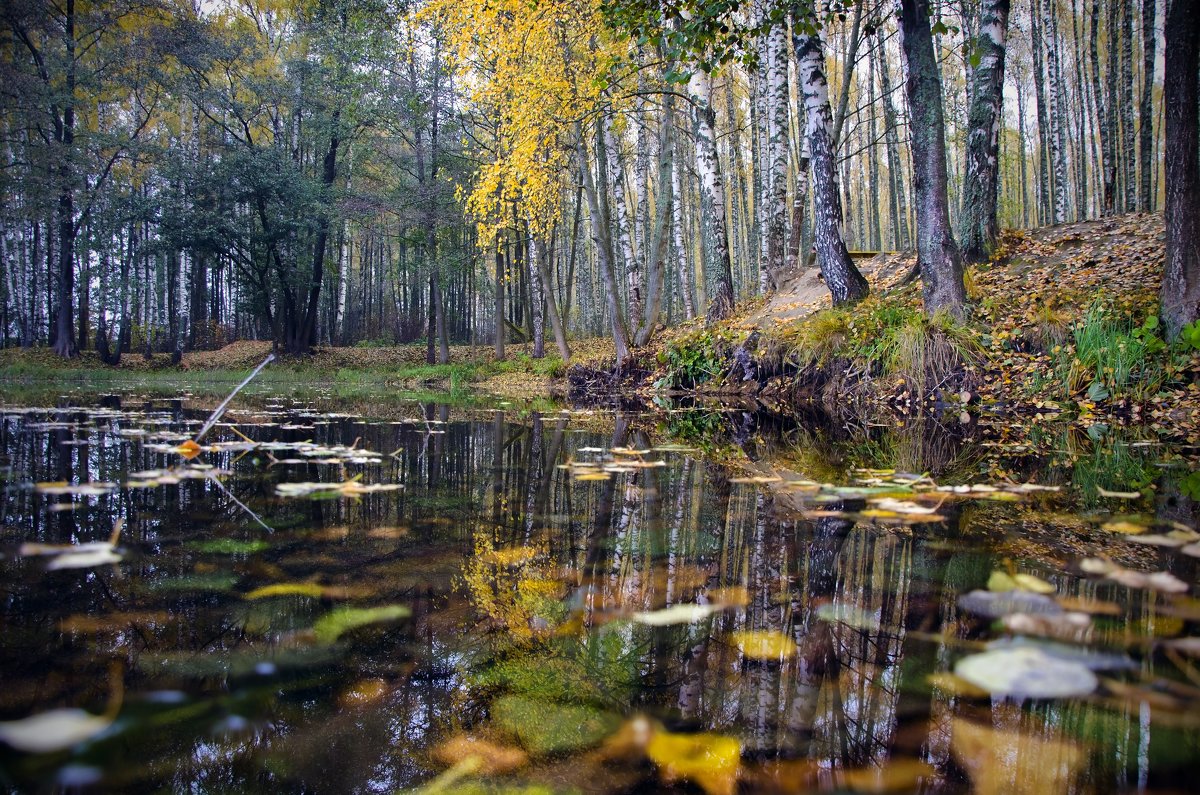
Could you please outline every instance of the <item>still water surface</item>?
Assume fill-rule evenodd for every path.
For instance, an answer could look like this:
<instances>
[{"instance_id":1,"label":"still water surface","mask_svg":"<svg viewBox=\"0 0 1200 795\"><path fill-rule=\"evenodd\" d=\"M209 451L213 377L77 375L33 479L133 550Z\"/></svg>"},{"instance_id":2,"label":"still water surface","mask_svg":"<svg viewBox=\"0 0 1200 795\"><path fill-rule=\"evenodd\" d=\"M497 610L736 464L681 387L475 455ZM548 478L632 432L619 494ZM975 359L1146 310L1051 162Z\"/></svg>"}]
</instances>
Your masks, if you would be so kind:
<instances>
[{"instance_id":1,"label":"still water surface","mask_svg":"<svg viewBox=\"0 0 1200 795\"><path fill-rule=\"evenodd\" d=\"M743 415L537 414L385 401L375 407L246 398L205 441L216 446L189 460L172 451L208 414L190 402L122 396L57 398L40 407L0 408L0 454L5 476L0 530L0 788L13 791L390 792L426 787L431 791L648 792L965 791L1188 791L1200 754L1196 580L1194 485L1178 452L1136 442L1056 437L1039 453L946 445L920 435L847 435L838 442ZM1008 643L1036 655L1001 659L1000 684L955 667ZM1015 603L987 596L1020 584ZM1066 681L1039 681L1049 668Z\"/></svg>"}]
</instances>

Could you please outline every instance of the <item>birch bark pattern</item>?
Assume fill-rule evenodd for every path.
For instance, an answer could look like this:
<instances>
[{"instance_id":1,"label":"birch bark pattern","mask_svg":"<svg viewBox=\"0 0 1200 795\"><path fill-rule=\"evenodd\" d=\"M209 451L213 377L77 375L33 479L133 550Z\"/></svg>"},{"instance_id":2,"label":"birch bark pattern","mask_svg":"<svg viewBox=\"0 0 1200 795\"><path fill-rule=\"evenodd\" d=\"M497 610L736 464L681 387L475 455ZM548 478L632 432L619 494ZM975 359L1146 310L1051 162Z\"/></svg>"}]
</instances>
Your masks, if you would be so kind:
<instances>
[{"instance_id":1,"label":"birch bark pattern","mask_svg":"<svg viewBox=\"0 0 1200 795\"><path fill-rule=\"evenodd\" d=\"M906 85L911 127L914 188L916 205L918 265L923 285L923 303L927 315L944 309L959 318L964 314L966 300L960 251L951 233L949 219L942 96L929 20L930 14L929 0L900 0L900 24L903 56L907 72Z\"/></svg>"},{"instance_id":2,"label":"birch bark pattern","mask_svg":"<svg viewBox=\"0 0 1200 795\"><path fill-rule=\"evenodd\" d=\"M784 263L788 216L787 210L788 120L787 46L785 25L781 20L772 26L767 36L767 50L768 58L766 88L768 95L768 137L765 188L760 216L766 229L766 246L765 259L760 268L760 291L765 292L777 289Z\"/></svg>"},{"instance_id":3,"label":"birch bark pattern","mask_svg":"<svg viewBox=\"0 0 1200 795\"><path fill-rule=\"evenodd\" d=\"M864 299L869 293L869 284L852 262L842 236L840 204L834 159L828 85L824 70L823 48L819 36L804 31L804 22L800 20L794 28L793 40L799 71L799 82L804 101L807 122L806 129L809 146L814 206L813 229L818 263L835 306Z\"/></svg>"},{"instance_id":4,"label":"birch bark pattern","mask_svg":"<svg viewBox=\"0 0 1200 795\"><path fill-rule=\"evenodd\" d=\"M725 190L718 157L715 129L715 113L711 104L712 86L710 76L697 69L690 75L688 89L695 109L695 157L701 188L705 194L710 212L709 224L712 232L715 265L714 290L707 312L707 319L711 321L723 320L732 313L734 303L728 229L725 214Z\"/></svg>"},{"instance_id":5,"label":"birch bark pattern","mask_svg":"<svg viewBox=\"0 0 1200 795\"><path fill-rule=\"evenodd\" d=\"M576 122L576 128L578 161L589 209L589 219L592 230L593 245L604 290L604 295L612 330L617 363L620 367L629 357L628 332L616 291L616 277L612 255L612 245L608 221L587 156L581 123ZM601 174L605 173L605 152L603 131L598 131L596 138L596 156Z\"/></svg>"},{"instance_id":6,"label":"birch bark pattern","mask_svg":"<svg viewBox=\"0 0 1200 795\"><path fill-rule=\"evenodd\" d=\"M1164 87L1165 119L1165 267L1160 297L1169 340L1177 338L1182 327L1200 318L1200 139L1198 71L1200 67L1200 2L1196 0L1172 0L1168 9L1165 28L1166 33Z\"/></svg>"},{"instance_id":7,"label":"birch bark pattern","mask_svg":"<svg viewBox=\"0 0 1200 795\"><path fill-rule=\"evenodd\" d=\"M1006 35L1010 4L1009 0L984 0L981 10L979 33L974 44L973 57L978 60L971 73L971 104L969 112L964 185L960 213L960 236L964 260L968 262L985 262L994 250L999 230L997 219L997 195L999 171L998 147L1003 97Z\"/></svg>"}]
</instances>

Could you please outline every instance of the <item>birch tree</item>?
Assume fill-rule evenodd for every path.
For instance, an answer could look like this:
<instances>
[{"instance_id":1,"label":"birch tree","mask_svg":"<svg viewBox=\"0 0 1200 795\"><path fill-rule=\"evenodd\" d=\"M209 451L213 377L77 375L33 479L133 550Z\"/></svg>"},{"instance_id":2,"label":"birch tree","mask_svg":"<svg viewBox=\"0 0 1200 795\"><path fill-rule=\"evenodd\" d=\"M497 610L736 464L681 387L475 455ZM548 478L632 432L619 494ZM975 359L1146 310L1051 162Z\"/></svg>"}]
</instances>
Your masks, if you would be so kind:
<instances>
[{"instance_id":1,"label":"birch tree","mask_svg":"<svg viewBox=\"0 0 1200 795\"><path fill-rule=\"evenodd\" d=\"M1002 116L1006 37L1010 0L984 0L980 10L979 32L970 51L971 75L971 104L969 113L964 186L960 214L960 233L963 256L967 262L982 262L987 260L995 246L999 230L997 219L997 194L999 178L999 134L1002 123Z\"/></svg>"}]
</instances>

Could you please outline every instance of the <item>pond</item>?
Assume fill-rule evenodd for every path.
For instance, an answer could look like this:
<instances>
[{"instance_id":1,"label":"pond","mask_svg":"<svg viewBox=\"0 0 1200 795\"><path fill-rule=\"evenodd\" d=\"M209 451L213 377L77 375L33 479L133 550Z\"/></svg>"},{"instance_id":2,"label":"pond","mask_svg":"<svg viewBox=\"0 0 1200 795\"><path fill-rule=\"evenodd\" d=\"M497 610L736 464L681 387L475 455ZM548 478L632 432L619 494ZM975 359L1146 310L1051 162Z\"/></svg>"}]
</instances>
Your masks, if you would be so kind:
<instances>
[{"instance_id":1,"label":"pond","mask_svg":"<svg viewBox=\"0 0 1200 795\"><path fill-rule=\"evenodd\" d=\"M937 425L829 431L738 410L573 411L461 408L381 397L376 403L241 397L192 458L187 445L213 406L202 401L129 395L63 396L0 408L0 454L5 480L0 519L0 787L9 790L256 792L755 792L864 791L1096 792L1186 789L1200 759L1200 603L1196 599L1200 481L1188 469L1195 452L1109 432L1052 429L1036 444L985 444Z\"/></svg>"}]
</instances>

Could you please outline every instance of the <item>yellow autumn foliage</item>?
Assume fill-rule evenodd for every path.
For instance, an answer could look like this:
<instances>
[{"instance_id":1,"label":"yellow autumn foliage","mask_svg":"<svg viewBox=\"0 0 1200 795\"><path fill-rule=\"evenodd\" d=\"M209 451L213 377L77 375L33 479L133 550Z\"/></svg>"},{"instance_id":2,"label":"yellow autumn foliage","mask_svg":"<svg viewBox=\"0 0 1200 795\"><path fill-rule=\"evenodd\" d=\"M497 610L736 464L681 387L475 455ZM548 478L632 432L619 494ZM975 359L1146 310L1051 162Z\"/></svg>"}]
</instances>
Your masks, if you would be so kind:
<instances>
[{"instance_id":1,"label":"yellow autumn foliage","mask_svg":"<svg viewBox=\"0 0 1200 795\"><path fill-rule=\"evenodd\" d=\"M621 47L605 30L597 0L550 0L533 4L520 0L434 0L424 13L431 15L448 37L453 61L473 103L494 126L495 138L481 155L489 158L478 169L465 204L478 223L481 243L487 246L511 220L511 206L516 201L534 236L545 237L562 215L562 192L574 173L571 167L574 125L604 102L605 77Z\"/></svg>"}]
</instances>

